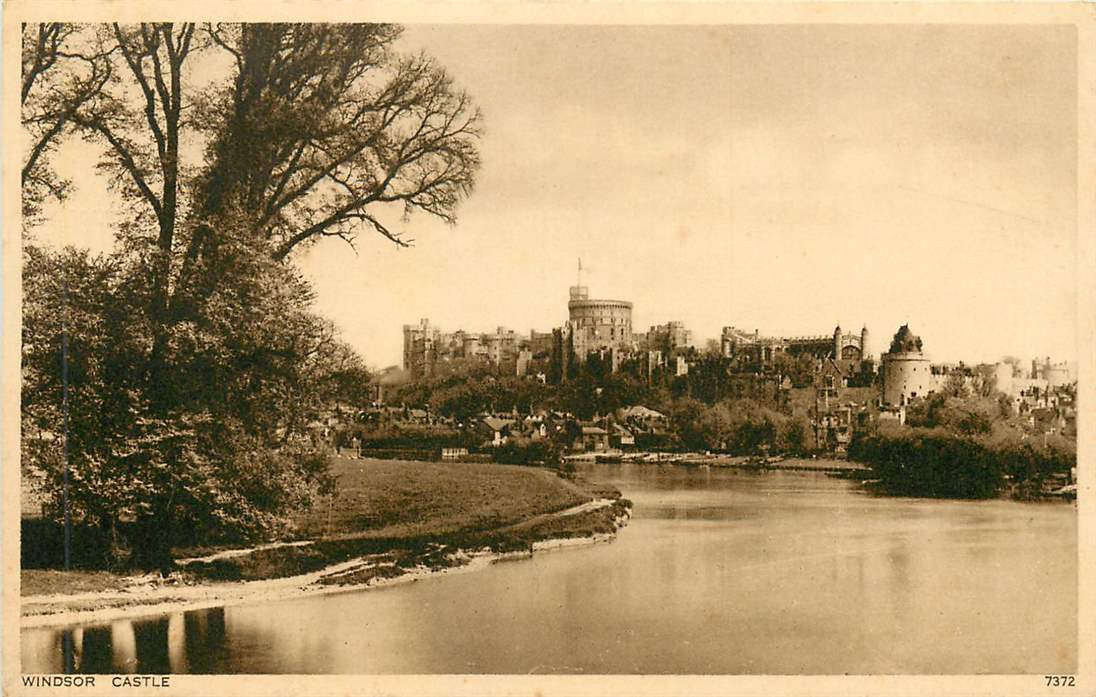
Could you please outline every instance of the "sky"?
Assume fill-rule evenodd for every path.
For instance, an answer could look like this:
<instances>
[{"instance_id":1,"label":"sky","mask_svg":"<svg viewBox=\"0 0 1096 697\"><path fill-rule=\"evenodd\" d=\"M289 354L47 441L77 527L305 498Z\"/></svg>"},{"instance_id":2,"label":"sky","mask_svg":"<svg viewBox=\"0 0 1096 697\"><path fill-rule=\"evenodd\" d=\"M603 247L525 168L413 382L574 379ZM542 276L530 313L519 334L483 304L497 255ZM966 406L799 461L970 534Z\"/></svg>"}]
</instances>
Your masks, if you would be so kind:
<instances>
[{"instance_id":1,"label":"sky","mask_svg":"<svg viewBox=\"0 0 1096 697\"><path fill-rule=\"evenodd\" d=\"M455 227L420 214L401 225L415 245L406 250L363 232L355 252L337 240L325 240L296 259L317 290L317 306L374 367L400 362L403 324L426 318L443 329L545 331L567 320L566 303L580 257L591 297L631 300L635 332L671 320L683 320L701 345L728 324L769 335L821 335L868 326L878 354L903 322L922 337L927 355L939 361L993 361L1006 354L1076 360L1076 36L1071 26L888 25L626 26L462 26L408 26L399 46L435 56L484 111L483 163L473 195L461 205ZM72 157L63 162L79 189L50 220L51 235L95 247L108 244L113 212L104 208L101 183Z\"/></svg>"}]
</instances>

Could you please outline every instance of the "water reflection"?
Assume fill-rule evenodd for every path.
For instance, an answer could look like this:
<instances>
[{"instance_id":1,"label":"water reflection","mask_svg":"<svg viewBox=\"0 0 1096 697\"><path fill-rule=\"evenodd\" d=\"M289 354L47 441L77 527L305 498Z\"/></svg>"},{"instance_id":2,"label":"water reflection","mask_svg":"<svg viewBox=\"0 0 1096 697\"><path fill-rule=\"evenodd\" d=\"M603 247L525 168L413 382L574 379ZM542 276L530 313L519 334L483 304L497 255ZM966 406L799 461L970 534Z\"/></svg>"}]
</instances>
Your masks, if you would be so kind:
<instances>
[{"instance_id":1,"label":"water reflection","mask_svg":"<svg viewBox=\"0 0 1096 697\"><path fill-rule=\"evenodd\" d=\"M54 630L45 629L24 631L22 643L22 664L24 673L144 674L191 673L209 673L218 671L225 641L225 608L211 608L177 613L161 617L131 620L121 620L99 626L78 626L70 629Z\"/></svg>"},{"instance_id":2,"label":"water reflection","mask_svg":"<svg viewBox=\"0 0 1096 697\"><path fill-rule=\"evenodd\" d=\"M197 611L104 626L24 631L22 649L25 672L362 673L926 673L1068 673L1076 670L1076 512L1072 506L882 498L866 495L849 482L807 473L746 473L619 465L592 467L591 476L621 488L636 504L630 526L611 544L535 555L534 559L372 591Z\"/></svg>"}]
</instances>

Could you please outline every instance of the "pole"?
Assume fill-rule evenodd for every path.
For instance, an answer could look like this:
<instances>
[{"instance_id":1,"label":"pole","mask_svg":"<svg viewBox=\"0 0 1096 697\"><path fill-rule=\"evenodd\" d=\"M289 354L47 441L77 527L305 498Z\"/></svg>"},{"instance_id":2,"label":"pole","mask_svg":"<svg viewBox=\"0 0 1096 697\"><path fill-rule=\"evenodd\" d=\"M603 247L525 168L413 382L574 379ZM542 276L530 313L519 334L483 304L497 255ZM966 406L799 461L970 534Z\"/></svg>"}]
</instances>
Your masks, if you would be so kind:
<instances>
[{"instance_id":1,"label":"pole","mask_svg":"<svg viewBox=\"0 0 1096 697\"><path fill-rule=\"evenodd\" d=\"M69 392L68 377L68 333L63 319L62 321L62 381L63 385L62 400L63 430L63 474L62 503L64 518L64 543L63 547L64 561L64 570L68 572L71 568L71 518L69 502L69 416L68 394Z\"/></svg>"},{"instance_id":2,"label":"pole","mask_svg":"<svg viewBox=\"0 0 1096 697\"><path fill-rule=\"evenodd\" d=\"M63 462L62 503L64 519L63 562L65 572L71 570L71 515L69 501L69 454L70 450L69 427L69 373L68 356L69 344L67 326L68 295L67 288L67 279L62 274L62 298L61 333L62 371ZM68 673L75 672L73 643L71 631L62 634L64 670Z\"/></svg>"}]
</instances>

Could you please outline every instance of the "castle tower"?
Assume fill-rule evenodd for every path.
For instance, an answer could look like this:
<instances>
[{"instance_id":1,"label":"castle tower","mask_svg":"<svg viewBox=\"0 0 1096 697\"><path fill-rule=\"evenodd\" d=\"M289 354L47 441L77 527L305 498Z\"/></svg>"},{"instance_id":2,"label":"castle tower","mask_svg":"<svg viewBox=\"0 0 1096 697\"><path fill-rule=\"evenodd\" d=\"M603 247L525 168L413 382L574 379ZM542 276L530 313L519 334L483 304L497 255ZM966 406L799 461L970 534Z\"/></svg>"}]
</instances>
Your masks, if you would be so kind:
<instances>
[{"instance_id":1,"label":"castle tower","mask_svg":"<svg viewBox=\"0 0 1096 697\"><path fill-rule=\"evenodd\" d=\"M833 338L833 357L835 360L841 358L841 341L842 333L840 325L837 325L834 331Z\"/></svg>"},{"instance_id":2,"label":"castle tower","mask_svg":"<svg viewBox=\"0 0 1096 697\"><path fill-rule=\"evenodd\" d=\"M622 351L629 349L632 344L632 303L627 301L590 299L587 286L581 285L581 263L580 261L578 285L571 287L568 305L569 320L567 324L570 330L577 362L584 362L589 353L606 349Z\"/></svg>"},{"instance_id":3,"label":"castle tower","mask_svg":"<svg viewBox=\"0 0 1096 697\"><path fill-rule=\"evenodd\" d=\"M861 334L861 360L871 360L870 336L866 325L862 327Z\"/></svg>"},{"instance_id":4,"label":"castle tower","mask_svg":"<svg viewBox=\"0 0 1096 697\"><path fill-rule=\"evenodd\" d=\"M883 403L894 406L906 405L913 398L926 396L935 388L929 360L923 353L921 339L912 333L907 325L903 325L894 336L888 352L882 355Z\"/></svg>"}]
</instances>

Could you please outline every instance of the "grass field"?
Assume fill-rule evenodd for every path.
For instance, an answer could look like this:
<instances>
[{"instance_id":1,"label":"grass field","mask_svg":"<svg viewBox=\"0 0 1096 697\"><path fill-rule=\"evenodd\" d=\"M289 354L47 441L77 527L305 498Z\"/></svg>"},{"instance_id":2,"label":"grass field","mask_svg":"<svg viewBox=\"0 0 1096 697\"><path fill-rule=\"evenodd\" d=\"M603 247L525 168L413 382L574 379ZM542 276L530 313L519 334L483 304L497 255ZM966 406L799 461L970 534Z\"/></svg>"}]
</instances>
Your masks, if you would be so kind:
<instances>
[{"instance_id":1,"label":"grass field","mask_svg":"<svg viewBox=\"0 0 1096 697\"><path fill-rule=\"evenodd\" d=\"M574 516L565 523L538 524L504 532L499 529L603 497L620 497L618 491L562 479L549 469L478 463L447 463L345 458L341 457L332 460L332 469L337 478L336 494L300 517L294 537L317 541L308 547L284 547L261 550L242 557L188 564L185 572L196 579L255 580L310 572L364 554L384 554L403 549L401 557L420 560L436 547L490 546L505 549L526 547L552 530L564 537L603 531L615 513L606 510L594 516ZM134 579L106 572L70 571L28 569L22 571L22 595L64 594L121 588ZM177 557L200 556L219 551L215 548L176 550Z\"/></svg>"},{"instance_id":2,"label":"grass field","mask_svg":"<svg viewBox=\"0 0 1096 697\"><path fill-rule=\"evenodd\" d=\"M591 500L591 493L545 469L478 463L448 463L338 458L331 463L338 480L336 497L322 503L300 520L299 533L305 538L355 536L400 537L427 534L442 534L465 530L494 528L520 521L538 514L560 510Z\"/></svg>"},{"instance_id":3,"label":"grass field","mask_svg":"<svg viewBox=\"0 0 1096 697\"><path fill-rule=\"evenodd\" d=\"M128 583L128 578L106 571L89 571L75 570L71 571L55 570L29 569L21 572L21 595L73 594L89 592L97 592L124 588Z\"/></svg>"}]
</instances>

